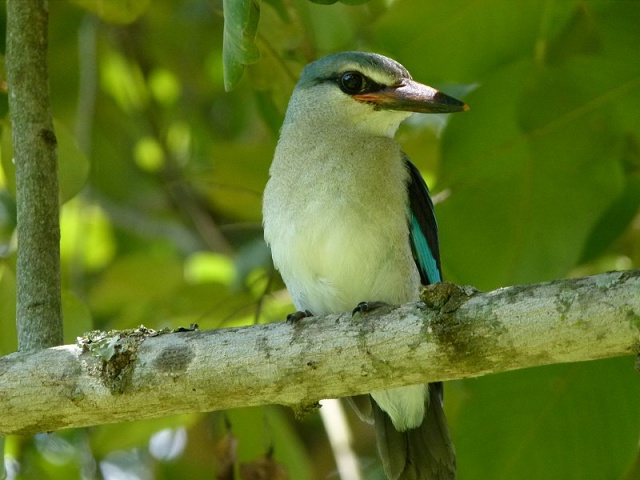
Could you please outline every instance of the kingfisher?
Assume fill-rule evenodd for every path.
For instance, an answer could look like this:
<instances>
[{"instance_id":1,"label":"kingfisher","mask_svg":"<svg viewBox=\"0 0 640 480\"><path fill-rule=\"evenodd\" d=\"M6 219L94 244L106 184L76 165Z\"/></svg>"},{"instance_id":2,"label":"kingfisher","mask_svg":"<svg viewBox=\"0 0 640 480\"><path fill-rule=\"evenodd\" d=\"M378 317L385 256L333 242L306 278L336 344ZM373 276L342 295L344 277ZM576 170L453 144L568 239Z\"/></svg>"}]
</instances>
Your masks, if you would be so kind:
<instances>
[{"instance_id":1,"label":"kingfisher","mask_svg":"<svg viewBox=\"0 0 640 480\"><path fill-rule=\"evenodd\" d=\"M426 183L394 138L400 123L413 113L448 113L468 110L467 105L429 86L416 82L400 63L379 54L360 52L341 52L324 57L305 66L291 96L275 152L263 198L263 222L265 239L270 248L274 264L281 274L297 310L295 318L308 315L321 316L355 310L365 312L382 304L400 304L419 300L420 286L442 281L438 235L433 203ZM455 479L455 453L443 409L443 385L438 382L373 391L354 400L359 416L375 425L377 444L385 473L390 480Z\"/></svg>"}]
</instances>

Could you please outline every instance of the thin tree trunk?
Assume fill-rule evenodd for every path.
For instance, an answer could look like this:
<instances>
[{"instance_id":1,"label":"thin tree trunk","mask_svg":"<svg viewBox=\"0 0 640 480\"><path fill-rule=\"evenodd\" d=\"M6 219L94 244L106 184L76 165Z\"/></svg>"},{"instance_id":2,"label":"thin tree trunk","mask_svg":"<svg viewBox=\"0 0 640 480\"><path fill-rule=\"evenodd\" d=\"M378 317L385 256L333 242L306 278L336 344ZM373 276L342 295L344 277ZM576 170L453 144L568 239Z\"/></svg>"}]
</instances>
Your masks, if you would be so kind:
<instances>
[{"instance_id":1,"label":"thin tree trunk","mask_svg":"<svg viewBox=\"0 0 640 480\"><path fill-rule=\"evenodd\" d=\"M56 143L49 98L49 86L47 60L48 34L48 13L46 0L7 0L7 52L6 61L16 176L18 235L17 281L17 324L19 351L30 351L58 345L63 342L63 333L60 289L59 228L59 203Z\"/></svg>"}]
</instances>

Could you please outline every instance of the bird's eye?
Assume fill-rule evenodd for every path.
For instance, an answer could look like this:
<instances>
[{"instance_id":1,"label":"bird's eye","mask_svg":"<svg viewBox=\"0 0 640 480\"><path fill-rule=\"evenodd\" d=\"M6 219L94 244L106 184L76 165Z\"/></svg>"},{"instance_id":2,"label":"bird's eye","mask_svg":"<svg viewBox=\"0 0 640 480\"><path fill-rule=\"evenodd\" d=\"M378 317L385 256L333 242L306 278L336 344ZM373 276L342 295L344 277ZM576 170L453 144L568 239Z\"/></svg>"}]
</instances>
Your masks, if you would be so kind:
<instances>
[{"instance_id":1,"label":"bird's eye","mask_svg":"<svg viewBox=\"0 0 640 480\"><path fill-rule=\"evenodd\" d=\"M367 79L361 73L357 72L345 72L339 79L339 85L341 89L344 93L351 94L355 94L360 93L366 88L367 84Z\"/></svg>"}]
</instances>

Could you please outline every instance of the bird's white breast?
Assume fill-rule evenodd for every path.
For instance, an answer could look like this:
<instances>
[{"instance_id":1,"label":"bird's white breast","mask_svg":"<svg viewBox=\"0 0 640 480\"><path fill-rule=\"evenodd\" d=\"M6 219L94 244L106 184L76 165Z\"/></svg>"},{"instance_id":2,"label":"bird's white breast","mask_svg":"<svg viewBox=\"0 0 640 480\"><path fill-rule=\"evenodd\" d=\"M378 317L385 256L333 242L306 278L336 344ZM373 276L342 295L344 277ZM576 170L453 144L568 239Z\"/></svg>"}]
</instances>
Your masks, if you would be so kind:
<instances>
[{"instance_id":1,"label":"bird's white breast","mask_svg":"<svg viewBox=\"0 0 640 480\"><path fill-rule=\"evenodd\" d=\"M276 151L264 195L263 210L265 239L270 246L275 266L279 269L298 310L308 310L317 315L350 311L361 301L380 301L396 304L418 299L419 275L411 253L407 218L408 196L406 186L408 174L399 147L392 138L335 131L330 135L318 135L297 125L295 129L285 123ZM372 393L373 398L390 416L396 428L402 431L419 426L424 416L427 389L423 384ZM321 140L331 138L330 144Z\"/></svg>"},{"instance_id":2,"label":"bird's white breast","mask_svg":"<svg viewBox=\"0 0 640 480\"><path fill-rule=\"evenodd\" d=\"M275 265L280 271L297 309L310 311L316 315L349 311L362 301L382 301L396 304L418 299L419 277L411 255L407 222L407 173L398 147L393 139L384 137L362 137L345 135L331 145L313 141L301 142L289 137L283 129L264 196L264 219L265 237L271 248Z\"/></svg>"}]
</instances>

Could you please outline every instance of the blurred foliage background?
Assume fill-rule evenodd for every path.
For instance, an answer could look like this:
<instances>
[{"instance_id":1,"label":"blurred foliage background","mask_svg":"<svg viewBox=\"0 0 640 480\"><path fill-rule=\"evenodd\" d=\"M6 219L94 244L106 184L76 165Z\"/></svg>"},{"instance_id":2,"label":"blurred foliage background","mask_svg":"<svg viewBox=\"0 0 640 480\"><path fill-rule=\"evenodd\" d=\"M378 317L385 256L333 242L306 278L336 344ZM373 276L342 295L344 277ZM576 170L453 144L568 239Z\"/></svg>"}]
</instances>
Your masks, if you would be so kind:
<instances>
[{"instance_id":1,"label":"blurred foliage background","mask_svg":"<svg viewBox=\"0 0 640 480\"><path fill-rule=\"evenodd\" d=\"M236 0L50 0L50 91L59 145L65 336L67 343L91 329L179 327L194 323L208 329L282 320L293 308L279 279L270 280L272 267L261 235L261 195L289 95L304 63L339 50L367 50L389 55L405 65L415 78L468 102L472 111L449 118L416 116L404 124L397 137L429 183L437 203L445 278L483 289L640 267L640 2L622 1L397 0L346 1L268 0L262 3ZM580 364L560 365L446 383L445 406L457 448L460 479L640 479L638 448L640 428L640 385L630 357ZM244 463L243 479L263 468L286 468L290 479L338 478L319 415L297 421L288 409L272 406L220 413L192 415L5 439L8 478L160 478L212 478L228 464ZM0 101L0 355L15 351L15 194L6 81ZM348 412L366 479L382 479L371 429ZM0 24L6 28L5 3L0 8Z\"/></svg>"}]
</instances>

